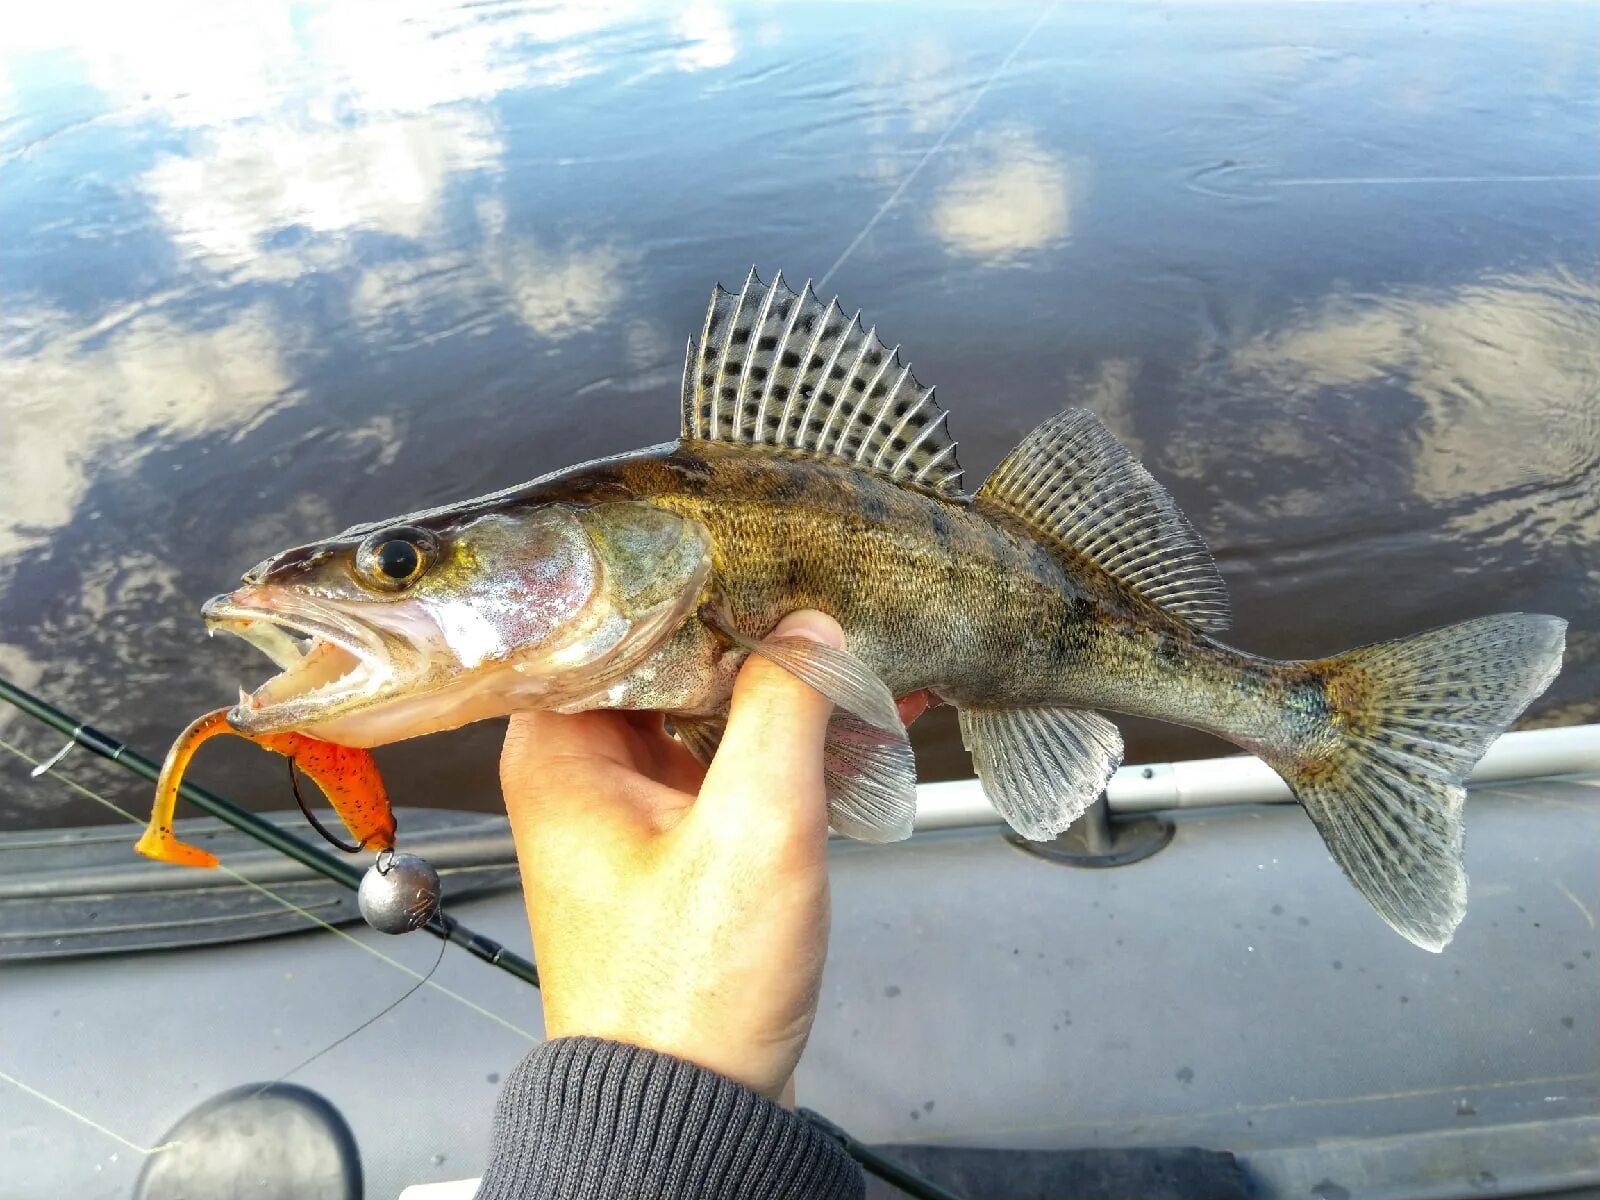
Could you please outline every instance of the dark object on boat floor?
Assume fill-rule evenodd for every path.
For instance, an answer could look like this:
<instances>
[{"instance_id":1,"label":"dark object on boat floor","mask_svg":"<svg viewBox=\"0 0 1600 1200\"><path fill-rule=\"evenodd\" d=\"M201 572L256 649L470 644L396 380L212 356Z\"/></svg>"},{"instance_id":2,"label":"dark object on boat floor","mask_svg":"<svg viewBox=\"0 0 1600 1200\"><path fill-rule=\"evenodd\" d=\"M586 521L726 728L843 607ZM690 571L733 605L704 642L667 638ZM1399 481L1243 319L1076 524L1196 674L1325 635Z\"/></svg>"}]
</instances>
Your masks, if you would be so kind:
<instances>
[{"instance_id":1,"label":"dark object on boat floor","mask_svg":"<svg viewBox=\"0 0 1600 1200\"><path fill-rule=\"evenodd\" d=\"M1188 1147L1096 1149L1062 1151L973 1148L918 1145L880 1146L884 1153L960 1195L978 1200L1129 1200L1247 1200L1252 1196L1246 1175L1231 1153ZM867 1200L898 1200L903 1193L874 1179L868 1179Z\"/></svg>"},{"instance_id":2,"label":"dark object on boat floor","mask_svg":"<svg viewBox=\"0 0 1600 1200\"><path fill-rule=\"evenodd\" d=\"M247 1084L212 1097L181 1118L162 1140L172 1146L149 1157L136 1189L135 1200L194 1200L224 1196L252 1200L362 1200L363 1178L355 1137L338 1110L318 1093L291 1083Z\"/></svg>"}]
</instances>

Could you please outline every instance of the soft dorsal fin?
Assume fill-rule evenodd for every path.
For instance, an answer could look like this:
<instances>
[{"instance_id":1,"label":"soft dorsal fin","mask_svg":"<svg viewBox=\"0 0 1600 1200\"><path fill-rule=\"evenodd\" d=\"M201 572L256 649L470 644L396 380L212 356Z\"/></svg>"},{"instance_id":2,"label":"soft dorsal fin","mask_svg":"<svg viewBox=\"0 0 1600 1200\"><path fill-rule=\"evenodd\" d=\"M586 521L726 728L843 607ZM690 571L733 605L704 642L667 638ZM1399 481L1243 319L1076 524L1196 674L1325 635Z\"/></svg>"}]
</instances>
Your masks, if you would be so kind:
<instances>
[{"instance_id":1,"label":"soft dorsal fin","mask_svg":"<svg viewBox=\"0 0 1600 1200\"><path fill-rule=\"evenodd\" d=\"M1115 440L1092 412L1072 408L1050 419L1028 435L985 482L976 495L1044 533L1070 553L1084 557L1144 599L1203 630L1217 633L1227 628L1230 610L1225 585L1205 544L1163 488L1135 458Z\"/></svg>"},{"instance_id":2,"label":"soft dorsal fin","mask_svg":"<svg viewBox=\"0 0 1600 1200\"><path fill-rule=\"evenodd\" d=\"M690 339L682 385L682 437L778 448L835 460L940 494L960 495L962 472L933 389L921 386L897 354L838 307L836 299L824 307L808 284L797 295L778 274L769 287L752 271L738 294L715 288L698 345Z\"/></svg>"}]
</instances>

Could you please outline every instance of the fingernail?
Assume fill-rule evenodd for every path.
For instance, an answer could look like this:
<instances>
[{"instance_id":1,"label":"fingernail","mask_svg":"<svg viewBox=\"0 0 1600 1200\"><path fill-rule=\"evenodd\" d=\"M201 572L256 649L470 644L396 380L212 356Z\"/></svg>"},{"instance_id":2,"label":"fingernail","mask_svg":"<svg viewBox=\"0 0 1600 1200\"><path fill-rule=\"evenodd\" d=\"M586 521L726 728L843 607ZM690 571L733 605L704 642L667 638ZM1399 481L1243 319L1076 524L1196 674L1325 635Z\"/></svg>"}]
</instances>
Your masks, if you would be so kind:
<instances>
[{"instance_id":1,"label":"fingernail","mask_svg":"<svg viewBox=\"0 0 1600 1200\"><path fill-rule=\"evenodd\" d=\"M836 648L842 648L844 644L843 631L835 619L817 610L800 610L786 615L773 630L771 636L800 636Z\"/></svg>"}]
</instances>

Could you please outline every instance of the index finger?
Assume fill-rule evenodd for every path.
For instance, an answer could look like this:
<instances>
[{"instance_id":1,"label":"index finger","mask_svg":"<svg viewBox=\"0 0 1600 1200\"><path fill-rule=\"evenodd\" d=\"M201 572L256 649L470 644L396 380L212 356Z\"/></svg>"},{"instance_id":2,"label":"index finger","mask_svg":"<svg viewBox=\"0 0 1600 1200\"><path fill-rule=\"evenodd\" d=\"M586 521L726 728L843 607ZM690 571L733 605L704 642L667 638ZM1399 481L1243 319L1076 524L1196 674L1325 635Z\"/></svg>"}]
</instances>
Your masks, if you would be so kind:
<instances>
[{"instance_id":1,"label":"index finger","mask_svg":"<svg viewBox=\"0 0 1600 1200\"><path fill-rule=\"evenodd\" d=\"M537 710L516 712L510 719L502 758L511 760L519 770L535 769L543 762L557 758L598 758L629 767L634 766L636 733L629 719L631 715L613 710L594 710L568 714Z\"/></svg>"}]
</instances>

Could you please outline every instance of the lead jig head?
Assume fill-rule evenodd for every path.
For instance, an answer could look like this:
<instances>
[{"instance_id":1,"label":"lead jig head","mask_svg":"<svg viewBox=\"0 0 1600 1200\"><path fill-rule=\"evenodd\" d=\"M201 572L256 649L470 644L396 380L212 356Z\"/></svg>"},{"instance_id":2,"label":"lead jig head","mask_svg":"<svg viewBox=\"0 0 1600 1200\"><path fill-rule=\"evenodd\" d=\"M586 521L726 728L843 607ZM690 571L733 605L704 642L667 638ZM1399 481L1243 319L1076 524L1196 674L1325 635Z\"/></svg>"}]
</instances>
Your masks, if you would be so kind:
<instances>
[{"instance_id":1,"label":"lead jig head","mask_svg":"<svg viewBox=\"0 0 1600 1200\"><path fill-rule=\"evenodd\" d=\"M385 850L380 852L362 880L358 893L358 904L363 917L373 929L388 934L400 934L412 931L425 925L439 909L441 890L439 874L426 860L416 855Z\"/></svg>"}]
</instances>

